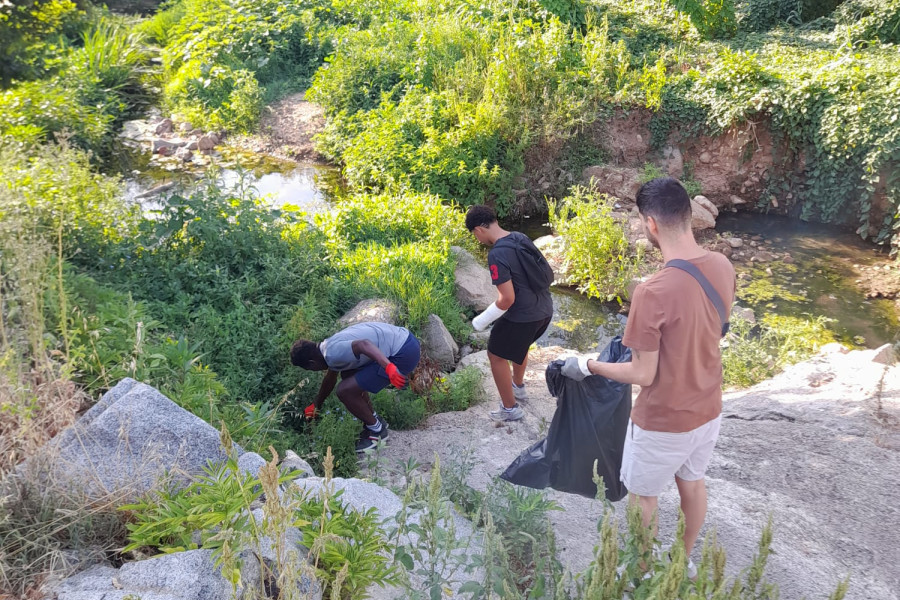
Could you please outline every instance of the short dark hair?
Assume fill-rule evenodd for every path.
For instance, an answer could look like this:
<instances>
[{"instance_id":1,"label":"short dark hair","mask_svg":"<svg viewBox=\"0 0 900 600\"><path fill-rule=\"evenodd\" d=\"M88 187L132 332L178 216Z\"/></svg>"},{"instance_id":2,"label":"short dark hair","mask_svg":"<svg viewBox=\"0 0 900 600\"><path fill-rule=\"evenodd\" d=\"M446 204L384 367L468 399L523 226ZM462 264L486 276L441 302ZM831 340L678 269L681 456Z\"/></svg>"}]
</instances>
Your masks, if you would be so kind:
<instances>
[{"instance_id":1,"label":"short dark hair","mask_svg":"<svg viewBox=\"0 0 900 600\"><path fill-rule=\"evenodd\" d=\"M639 212L646 217L651 216L656 220L659 225L671 227L682 226L690 223L692 214L691 200L687 192L677 179L669 177L660 177L647 182L641 186L636 197L636 201Z\"/></svg>"},{"instance_id":2,"label":"short dark hair","mask_svg":"<svg viewBox=\"0 0 900 600\"><path fill-rule=\"evenodd\" d=\"M314 370L315 366L321 363L323 356L319 348L317 343L303 339L298 339L293 343L290 353L291 363L295 366L301 367L310 370Z\"/></svg>"},{"instance_id":3,"label":"short dark hair","mask_svg":"<svg viewBox=\"0 0 900 600\"><path fill-rule=\"evenodd\" d=\"M491 208L483 205L473 205L467 211L465 219L465 227L471 232L478 226L488 227L493 223L497 222L496 212Z\"/></svg>"}]
</instances>

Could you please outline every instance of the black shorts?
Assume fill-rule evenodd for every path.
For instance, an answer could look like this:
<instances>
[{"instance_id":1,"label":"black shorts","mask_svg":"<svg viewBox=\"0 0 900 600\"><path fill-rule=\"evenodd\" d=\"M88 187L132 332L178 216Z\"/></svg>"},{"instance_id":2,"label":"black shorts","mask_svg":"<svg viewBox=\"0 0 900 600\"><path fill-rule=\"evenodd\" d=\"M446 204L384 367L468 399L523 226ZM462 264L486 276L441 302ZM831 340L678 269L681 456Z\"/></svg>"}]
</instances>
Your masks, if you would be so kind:
<instances>
[{"instance_id":1,"label":"black shorts","mask_svg":"<svg viewBox=\"0 0 900 600\"><path fill-rule=\"evenodd\" d=\"M527 356L530 345L543 335L551 321L550 317L538 321L518 323L501 317L492 327L488 344L488 352L521 365Z\"/></svg>"}]
</instances>

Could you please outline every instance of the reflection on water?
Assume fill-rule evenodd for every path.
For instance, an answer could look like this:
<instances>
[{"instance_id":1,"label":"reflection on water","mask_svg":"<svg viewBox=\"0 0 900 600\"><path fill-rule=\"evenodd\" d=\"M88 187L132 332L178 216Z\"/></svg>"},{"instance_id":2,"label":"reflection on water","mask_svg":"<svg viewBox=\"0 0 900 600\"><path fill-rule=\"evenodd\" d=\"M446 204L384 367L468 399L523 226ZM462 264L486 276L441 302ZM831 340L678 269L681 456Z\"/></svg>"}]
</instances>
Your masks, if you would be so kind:
<instances>
[{"instance_id":1,"label":"reflection on water","mask_svg":"<svg viewBox=\"0 0 900 600\"><path fill-rule=\"evenodd\" d=\"M225 189L242 188L249 189L269 206L279 208L285 205L296 206L309 213L316 213L325 210L329 204L329 195L340 187L340 170L332 166L313 163L298 163L250 154L231 153L223 157L219 166L210 167L206 171L170 170L150 163L147 154L137 154L127 157L130 176L126 180L125 200L140 203L145 209L152 210L159 207L159 195L145 196L149 191L174 182L175 187L165 189L166 194L180 190L184 193L209 178Z\"/></svg>"},{"instance_id":2,"label":"reflection on water","mask_svg":"<svg viewBox=\"0 0 900 600\"><path fill-rule=\"evenodd\" d=\"M824 316L834 320L829 327L842 342L873 347L900 339L900 327L894 302L884 299L868 299L856 281L860 276L858 267L891 263L889 257L854 234L836 227L793 220L777 216L740 213L719 216L717 227L718 232L732 232L762 236L776 253L789 252L794 261L789 264L779 261L768 263L734 263L738 274L746 274L741 284L746 288L749 282L764 281L768 287L767 293L741 303L752 307L759 318L769 313L799 317Z\"/></svg>"}]
</instances>

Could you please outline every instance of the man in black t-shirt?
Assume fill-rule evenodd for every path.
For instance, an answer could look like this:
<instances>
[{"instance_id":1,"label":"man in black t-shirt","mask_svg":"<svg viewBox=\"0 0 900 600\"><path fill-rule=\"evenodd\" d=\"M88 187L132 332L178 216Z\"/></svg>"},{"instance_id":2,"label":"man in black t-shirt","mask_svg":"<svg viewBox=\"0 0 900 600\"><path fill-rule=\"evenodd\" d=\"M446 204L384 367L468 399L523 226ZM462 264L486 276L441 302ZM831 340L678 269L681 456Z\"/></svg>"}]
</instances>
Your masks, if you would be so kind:
<instances>
[{"instance_id":1,"label":"man in black t-shirt","mask_svg":"<svg viewBox=\"0 0 900 600\"><path fill-rule=\"evenodd\" d=\"M496 421L514 421L523 418L524 413L517 401L526 399L524 380L529 346L545 332L551 320L553 307L548 285L542 285L543 278L532 261L522 259L523 247L542 257L528 237L518 232L509 232L500 227L493 209L485 206L472 206L466 214L466 226L479 242L491 246L488 257L491 278L498 291L498 299L473 320L473 327L480 332L496 321L489 338L488 355L492 372L502 403L500 409L489 414Z\"/></svg>"}]
</instances>

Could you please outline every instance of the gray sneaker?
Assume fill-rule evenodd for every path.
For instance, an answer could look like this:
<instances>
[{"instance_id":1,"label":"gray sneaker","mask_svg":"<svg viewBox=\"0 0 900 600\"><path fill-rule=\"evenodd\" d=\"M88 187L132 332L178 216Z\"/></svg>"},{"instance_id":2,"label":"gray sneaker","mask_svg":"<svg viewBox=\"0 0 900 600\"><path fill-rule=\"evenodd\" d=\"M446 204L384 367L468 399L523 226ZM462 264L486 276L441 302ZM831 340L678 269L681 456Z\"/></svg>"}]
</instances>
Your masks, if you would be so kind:
<instances>
[{"instance_id":1,"label":"gray sneaker","mask_svg":"<svg viewBox=\"0 0 900 600\"><path fill-rule=\"evenodd\" d=\"M517 421L522 419L526 415L517 403L512 409L508 410L502 408L496 411L490 411L490 418L494 421Z\"/></svg>"},{"instance_id":2,"label":"gray sneaker","mask_svg":"<svg viewBox=\"0 0 900 600\"><path fill-rule=\"evenodd\" d=\"M518 402L523 401L527 401L528 398L527 390L523 382L523 386L516 386L514 383L512 386L515 400Z\"/></svg>"}]
</instances>

